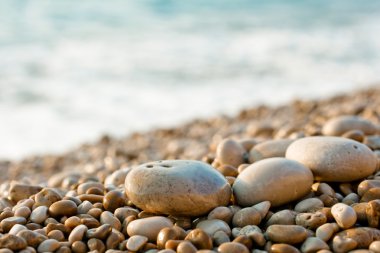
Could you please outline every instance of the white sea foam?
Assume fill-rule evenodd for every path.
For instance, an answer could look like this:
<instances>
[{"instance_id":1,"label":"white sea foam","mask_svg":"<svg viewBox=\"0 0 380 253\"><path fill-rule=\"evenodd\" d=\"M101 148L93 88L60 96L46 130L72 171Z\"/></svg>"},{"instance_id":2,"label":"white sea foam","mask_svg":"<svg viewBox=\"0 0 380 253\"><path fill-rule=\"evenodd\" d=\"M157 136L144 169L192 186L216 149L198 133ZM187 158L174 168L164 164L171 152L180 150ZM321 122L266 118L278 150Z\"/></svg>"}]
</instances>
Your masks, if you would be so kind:
<instances>
[{"instance_id":1,"label":"white sea foam","mask_svg":"<svg viewBox=\"0 0 380 253\"><path fill-rule=\"evenodd\" d=\"M228 1L222 1L198 8L193 4L160 3L163 7L152 2L100 1L83 2L71 1L47 1L39 0L22 2L7 0L0 2L0 158L17 158L34 153L61 152L82 142L93 140L103 133L119 136L135 131L176 124L193 118L206 117L217 114L232 114L244 107L264 103L273 105L284 103L294 98L316 98L367 86L379 80L380 62L380 5L373 2L367 7L353 1L322 1L320 6L297 5L294 1L278 2L272 5L240 0L241 7L228 5Z\"/></svg>"}]
</instances>

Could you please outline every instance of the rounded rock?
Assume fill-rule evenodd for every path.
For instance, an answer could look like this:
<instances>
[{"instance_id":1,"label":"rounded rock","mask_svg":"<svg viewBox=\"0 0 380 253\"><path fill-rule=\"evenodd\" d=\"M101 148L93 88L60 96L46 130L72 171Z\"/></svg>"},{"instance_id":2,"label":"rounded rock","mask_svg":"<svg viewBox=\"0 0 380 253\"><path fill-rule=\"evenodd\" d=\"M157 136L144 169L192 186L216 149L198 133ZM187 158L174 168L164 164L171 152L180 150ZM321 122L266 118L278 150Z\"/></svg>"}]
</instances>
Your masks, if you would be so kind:
<instances>
[{"instance_id":1,"label":"rounded rock","mask_svg":"<svg viewBox=\"0 0 380 253\"><path fill-rule=\"evenodd\" d=\"M218 231L222 231L226 233L226 234L230 236L231 234L231 230L228 224L225 222L221 220L215 219L211 219L213 220L206 220L202 221L197 224L196 228L199 228L205 231L208 235L212 236Z\"/></svg>"},{"instance_id":2,"label":"rounded rock","mask_svg":"<svg viewBox=\"0 0 380 253\"><path fill-rule=\"evenodd\" d=\"M303 242L308 236L308 232L307 231L304 227L297 225L272 225L267 228L266 233L266 234L271 241L275 243L279 243L296 244Z\"/></svg>"},{"instance_id":3,"label":"rounded rock","mask_svg":"<svg viewBox=\"0 0 380 253\"><path fill-rule=\"evenodd\" d=\"M53 217L62 216L72 216L76 214L77 214L77 206L74 201L68 200L61 200L52 204L49 208L49 214L53 216Z\"/></svg>"},{"instance_id":4,"label":"rounded rock","mask_svg":"<svg viewBox=\"0 0 380 253\"><path fill-rule=\"evenodd\" d=\"M268 158L275 157L285 157L285 154L288 147L294 140L288 139L277 139L273 140L269 140L258 144L251 149L249 155L249 161L252 163Z\"/></svg>"},{"instance_id":5,"label":"rounded rock","mask_svg":"<svg viewBox=\"0 0 380 253\"><path fill-rule=\"evenodd\" d=\"M313 175L309 169L298 162L283 158L268 158L255 163L246 168L237 178L233 186L233 191L236 199L240 206L251 206L262 201L270 201L271 205L275 207L285 204L298 199L310 192L313 181Z\"/></svg>"},{"instance_id":6,"label":"rounded rock","mask_svg":"<svg viewBox=\"0 0 380 253\"><path fill-rule=\"evenodd\" d=\"M223 253L249 253L249 251L247 247L240 243L234 242L228 242L221 244L218 248L218 252Z\"/></svg>"},{"instance_id":7,"label":"rounded rock","mask_svg":"<svg viewBox=\"0 0 380 253\"><path fill-rule=\"evenodd\" d=\"M128 239L127 244L126 246L128 250L136 252L140 250L148 241L148 238L144 236L139 235L136 235L132 236Z\"/></svg>"},{"instance_id":8,"label":"rounded rock","mask_svg":"<svg viewBox=\"0 0 380 253\"><path fill-rule=\"evenodd\" d=\"M272 244L270 252L273 253L300 253L300 251L295 247L291 245L284 243L280 243L278 244Z\"/></svg>"},{"instance_id":9,"label":"rounded rock","mask_svg":"<svg viewBox=\"0 0 380 253\"><path fill-rule=\"evenodd\" d=\"M60 246L59 242L57 240L53 239L47 239L40 244L37 249L38 252L53 252L59 248Z\"/></svg>"},{"instance_id":10,"label":"rounded rock","mask_svg":"<svg viewBox=\"0 0 380 253\"><path fill-rule=\"evenodd\" d=\"M145 211L153 213L166 214L177 216L199 216L205 214L214 208L220 206L224 206L229 203L231 192L231 188L226 179L221 174L208 164L196 161L180 160L169 160L165 161L158 161L144 164L130 171L126 179L125 187L128 198L137 206Z\"/></svg>"},{"instance_id":11,"label":"rounded rock","mask_svg":"<svg viewBox=\"0 0 380 253\"><path fill-rule=\"evenodd\" d=\"M300 139L292 143L288 148L286 152L286 158L294 160L301 163L312 171L316 180L320 181L337 182L348 182L364 178L372 174L375 170L377 166L377 159L373 152L365 145L349 139L338 137L328 137L319 136L315 137L308 137Z\"/></svg>"},{"instance_id":12,"label":"rounded rock","mask_svg":"<svg viewBox=\"0 0 380 253\"><path fill-rule=\"evenodd\" d=\"M345 133L351 130L361 130L364 134L369 135L375 134L377 130L377 126L370 121L358 116L345 115L343 116L339 116L331 119L326 122L323 127L322 130L323 135L338 136L340 136Z\"/></svg>"},{"instance_id":13,"label":"rounded rock","mask_svg":"<svg viewBox=\"0 0 380 253\"><path fill-rule=\"evenodd\" d=\"M326 242L316 237L310 237L306 239L302 245L301 248L302 253L312 253L316 252L320 250L328 250L329 248L329 247Z\"/></svg>"},{"instance_id":14,"label":"rounded rock","mask_svg":"<svg viewBox=\"0 0 380 253\"><path fill-rule=\"evenodd\" d=\"M170 219L163 217L155 216L157 217L151 217L140 219L135 220L129 223L127 227L127 232L129 236L138 235L142 235L147 237L151 242L155 242L160 231L162 229L166 227L172 227L173 225L172 221Z\"/></svg>"},{"instance_id":15,"label":"rounded rock","mask_svg":"<svg viewBox=\"0 0 380 253\"><path fill-rule=\"evenodd\" d=\"M39 206L33 210L30 216L30 220L35 223L40 224L44 222L48 217L48 207L46 206Z\"/></svg>"},{"instance_id":16,"label":"rounded rock","mask_svg":"<svg viewBox=\"0 0 380 253\"><path fill-rule=\"evenodd\" d=\"M341 203L338 203L331 207L331 213L339 227L344 228L342 229L347 229L351 227L356 223L357 219L357 215L354 209L351 207L345 204Z\"/></svg>"},{"instance_id":17,"label":"rounded rock","mask_svg":"<svg viewBox=\"0 0 380 253\"><path fill-rule=\"evenodd\" d=\"M237 168L239 165L244 163L245 161L244 157L246 153L246 151L242 145L238 142L234 140L230 139L224 139L217 147L216 155L216 159L220 164L224 164L231 165Z\"/></svg>"},{"instance_id":18,"label":"rounded rock","mask_svg":"<svg viewBox=\"0 0 380 253\"><path fill-rule=\"evenodd\" d=\"M232 223L234 227L243 227L247 225L256 225L260 224L261 220L261 215L259 211L253 207L246 207L248 208L244 208L235 213L232 220Z\"/></svg>"}]
</instances>

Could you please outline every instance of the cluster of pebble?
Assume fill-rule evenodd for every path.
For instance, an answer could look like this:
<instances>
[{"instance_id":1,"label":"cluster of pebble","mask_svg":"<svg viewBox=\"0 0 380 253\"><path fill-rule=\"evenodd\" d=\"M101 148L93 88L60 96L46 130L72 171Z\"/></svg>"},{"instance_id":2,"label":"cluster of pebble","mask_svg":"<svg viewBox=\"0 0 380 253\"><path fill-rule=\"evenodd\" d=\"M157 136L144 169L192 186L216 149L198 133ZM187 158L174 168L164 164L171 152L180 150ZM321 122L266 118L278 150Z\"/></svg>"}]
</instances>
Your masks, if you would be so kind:
<instances>
[{"instance_id":1,"label":"cluster of pebble","mask_svg":"<svg viewBox=\"0 0 380 253\"><path fill-rule=\"evenodd\" d=\"M31 185L25 180L6 182L1 185L0 212L0 252L102 252L193 253L284 252L326 253L331 252L380 252L380 174L379 169L380 153L379 118L371 120L356 116L337 116L323 122L320 131L310 135L299 131L290 133L284 138L275 138L265 126L249 130L255 133L249 138L224 138L200 161L192 160L162 160L129 167L117 166L113 170L84 173L80 171L70 171L55 175L46 182Z\"/></svg>"}]
</instances>

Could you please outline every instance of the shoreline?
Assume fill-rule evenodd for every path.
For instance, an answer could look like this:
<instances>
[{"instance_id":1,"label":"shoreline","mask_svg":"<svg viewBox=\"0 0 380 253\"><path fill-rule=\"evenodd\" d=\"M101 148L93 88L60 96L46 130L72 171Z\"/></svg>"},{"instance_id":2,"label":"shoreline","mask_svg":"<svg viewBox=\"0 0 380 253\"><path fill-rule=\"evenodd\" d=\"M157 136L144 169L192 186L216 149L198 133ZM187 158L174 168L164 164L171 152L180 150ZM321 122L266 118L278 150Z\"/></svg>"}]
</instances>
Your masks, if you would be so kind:
<instances>
[{"instance_id":1,"label":"shoreline","mask_svg":"<svg viewBox=\"0 0 380 253\"><path fill-rule=\"evenodd\" d=\"M1 183L7 180L20 180L25 177L34 181L38 178L37 182L43 181L58 172L72 170L82 166L86 167L87 172L91 174L103 167L112 170L122 167L156 160L169 159L189 159L200 160L215 153L216 146L224 137L239 138L259 138L264 139L273 133L273 138L285 138L293 133L302 132L307 136L317 134L326 118L344 114L354 114L373 119L375 123L379 123L379 117L373 117L374 114L380 115L380 88L374 86L363 90L342 93L328 98L309 100L294 100L284 105L278 106L269 106L263 105L244 109L234 116L226 116L220 115L205 119L195 119L188 122L174 127L162 128L141 132L135 132L123 137L115 138L108 135L104 135L94 142L86 143L60 154L49 154L28 156L18 161L6 160L0 160ZM97 164L98 168L91 168L93 164Z\"/></svg>"}]
</instances>

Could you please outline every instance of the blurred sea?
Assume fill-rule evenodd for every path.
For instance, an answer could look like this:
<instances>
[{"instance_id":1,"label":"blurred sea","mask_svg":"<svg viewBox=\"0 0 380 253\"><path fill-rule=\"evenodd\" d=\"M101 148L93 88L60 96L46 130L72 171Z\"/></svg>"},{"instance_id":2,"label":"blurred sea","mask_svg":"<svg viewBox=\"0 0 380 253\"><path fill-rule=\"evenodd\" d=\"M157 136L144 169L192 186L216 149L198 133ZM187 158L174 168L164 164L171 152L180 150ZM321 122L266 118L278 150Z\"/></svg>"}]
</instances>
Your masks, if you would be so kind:
<instances>
[{"instance_id":1,"label":"blurred sea","mask_svg":"<svg viewBox=\"0 0 380 253\"><path fill-rule=\"evenodd\" d=\"M136 131L162 126L169 126L194 118L202 118L217 114L232 114L244 107L264 103L273 105L283 103L295 98L316 98L365 87L380 80L380 1L335 0L302 1L291 0L271 1L237 0L148 1L100 0L83 1L65 0L1 0L0 8L0 158L20 158L26 155L48 152L60 152L86 141L94 140L103 133L120 136Z\"/></svg>"}]
</instances>

